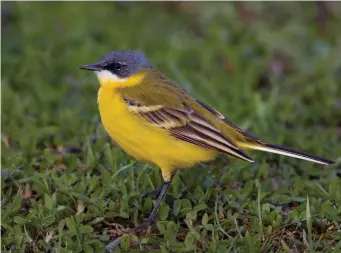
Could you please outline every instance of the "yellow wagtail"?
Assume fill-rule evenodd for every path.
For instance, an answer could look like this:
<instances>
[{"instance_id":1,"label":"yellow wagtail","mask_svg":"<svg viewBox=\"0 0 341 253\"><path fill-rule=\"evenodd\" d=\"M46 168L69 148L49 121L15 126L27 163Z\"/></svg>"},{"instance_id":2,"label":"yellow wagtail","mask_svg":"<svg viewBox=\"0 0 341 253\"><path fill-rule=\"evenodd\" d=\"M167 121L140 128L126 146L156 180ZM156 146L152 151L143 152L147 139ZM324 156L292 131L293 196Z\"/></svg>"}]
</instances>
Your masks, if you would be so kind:
<instances>
[{"instance_id":1,"label":"yellow wagtail","mask_svg":"<svg viewBox=\"0 0 341 253\"><path fill-rule=\"evenodd\" d=\"M152 222L159 206L166 193L176 169L189 167L200 162L212 160L221 153L230 155L250 162L254 162L242 149L253 149L285 155L327 165L334 164L330 160L286 147L272 144L261 140L247 133L232 123L220 113L204 103L193 97L176 83L168 78L152 66L146 57L137 51L128 50L112 51L103 56L97 63L81 66L81 69L94 71L98 78L100 85L98 93L98 102L101 119L106 130L114 141L118 143L125 151L137 159L157 165L161 169L164 183L160 189L158 198L148 219L143 226L149 226Z\"/></svg>"}]
</instances>

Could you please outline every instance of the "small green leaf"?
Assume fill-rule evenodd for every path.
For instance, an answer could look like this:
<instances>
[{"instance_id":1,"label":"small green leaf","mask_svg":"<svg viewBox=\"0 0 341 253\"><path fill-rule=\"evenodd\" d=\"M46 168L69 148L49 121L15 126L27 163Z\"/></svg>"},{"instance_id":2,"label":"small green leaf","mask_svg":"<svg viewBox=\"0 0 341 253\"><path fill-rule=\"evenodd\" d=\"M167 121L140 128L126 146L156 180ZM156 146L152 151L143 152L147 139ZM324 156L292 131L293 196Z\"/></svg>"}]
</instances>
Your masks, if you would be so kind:
<instances>
[{"instance_id":1,"label":"small green leaf","mask_svg":"<svg viewBox=\"0 0 341 253\"><path fill-rule=\"evenodd\" d=\"M52 199L46 192L44 195L44 199L45 205L47 209L52 210L53 208L53 204Z\"/></svg>"},{"instance_id":2,"label":"small green leaf","mask_svg":"<svg viewBox=\"0 0 341 253\"><path fill-rule=\"evenodd\" d=\"M55 191L52 195L52 208L54 209L56 207L57 201L57 196Z\"/></svg>"},{"instance_id":3,"label":"small green leaf","mask_svg":"<svg viewBox=\"0 0 341 253\"><path fill-rule=\"evenodd\" d=\"M148 211L148 213L151 212L153 203L151 198L149 197L145 199L143 207L143 211L147 213Z\"/></svg>"},{"instance_id":4,"label":"small green leaf","mask_svg":"<svg viewBox=\"0 0 341 253\"><path fill-rule=\"evenodd\" d=\"M289 247L285 242L286 241L282 240L281 241L282 246L285 251L285 252L290 253L292 252Z\"/></svg>"},{"instance_id":5,"label":"small green leaf","mask_svg":"<svg viewBox=\"0 0 341 253\"><path fill-rule=\"evenodd\" d=\"M58 206L56 209L57 212L61 211L66 209L66 207L64 206Z\"/></svg>"},{"instance_id":6,"label":"small green leaf","mask_svg":"<svg viewBox=\"0 0 341 253\"><path fill-rule=\"evenodd\" d=\"M122 218L128 219L129 217L129 213L127 212L121 212L120 215Z\"/></svg>"},{"instance_id":7,"label":"small green leaf","mask_svg":"<svg viewBox=\"0 0 341 253\"><path fill-rule=\"evenodd\" d=\"M197 212L198 212L206 209L207 207L208 206L204 203L202 203L197 205L192 209Z\"/></svg>"},{"instance_id":8,"label":"small green leaf","mask_svg":"<svg viewBox=\"0 0 341 253\"><path fill-rule=\"evenodd\" d=\"M298 212L296 211L298 210L293 210L288 212L288 217L289 217L295 220L298 220L299 216Z\"/></svg>"},{"instance_id":9,"label":"small green leaf","mask_svg":"<svg viewBox=\"0 0 341 253\"><path fill-rule=\"evenodd\" d=\"M86 159L87 165L89 169L93 168L96 159L95 158L94 153L91 146L89 141L88 140L87 146Z\"/></svg>"},{"instance_id":10,"label":"small green leaf","mask_svg":"<svg viewBox=\"0 0 341 253\"><path fill-rule=\"evenodd\" d=\"M98 217L88 223L88 225L92 225L97 224L103 221L104 219L104 217Z\"/></svg>"},{"instance_id":11,"label":"small green leaf","mask_svg":"<svg viewBox=\"0 0 341 253\"><path fill-rule=\"evenodd\" d=\"M79 227L79 229L80 233L84 234L88 234L92 232L93 232L93 227L92 227L88 225L83 225Z\"/></svg>"},{"instance_id":12,"label":"small green leaf","mask_svg":"<svg viewBox=\"0 0 341 253\"><path fill-rule=\"evenodd\" d=\"M163 253L168 253L168 251L166 247L161 245L160 248L160 252Z\"/></svg>"},{"instance_id":13,"label":"small green leaf","mask_svg":"<svg viewBox=\"0 0 341 253\"><path fill-rule=\"evenodd\" d=\"M106 241L110 240L110 239L109 235L102 235L98 236L98 239L101 241Z\"/></svg>"},{"instance_id":14,"label":"small green leaf","mask_svg":"<svg viewBox=\"0 0 341 253\"><path fill-rule=\"evenodd\" d=\"M194 247L195 234L193 232L189 232L186 236L184 243L185 243L186 250L192 250Z\"/></svg>"},{"instance_id":15,"label":"small green leaf","mask_svg":"<svg viewBox=\"0 0 341 253\"><path fill-rule=\"evenodd\" d=\"M182 200L181 207L181 212L188 212L192 210L192 206L191 202L187 199L182 199L181 202Z\"/></svg>"},{"instance_id":16,"label":"small green leaf","mask_svg":"<svg viewBox=\"0 0 341 253\"><path fill-rule=\"evenodd\" d=\"M166 230L165 226L162 224L164 223L158 222L157 221L156 225L160 233L164 234Z\"/></svg>"},{"instance_id":17,"label":"small green leaf","mask_svg":"<svg viewBox=\"0 0 341 253\"><path fill-rule=\"evenodd\" d=\"M178 199L174 201L173 208L173 214L176 216L179 214L181 206L182 201L179 199Z\"/></svg>"},{"instance_id":18,"label":"small green leaf","mask_svg":"<svg viewBox=\"0 0 341 253\"><path fill-rule=\"evenodd\" d=\"M194 220L192 221L196 220L197 216L197 212L195 211L189 211L191 212L187 212L186 215L186 219L190 220Z\"/></svg>"},{"instance_id":19,"label":"small green leaf","mask_svg":"<svg viewBox=\"0 0 341 253\"><path fill-rule=\"evenodd\" d=\"M130 235L126 234L122 237L122 238L120 242L120 247L124 250L129 250L130 248L130 244L131 240Z\"/></svg>"},{"instance_id":20,"label":"small green leaf","mask_svg":"<svg viewBox=\"0 0 341 253\"><path fill-rule=\"evenodd\" d=\"M266 213L270 213L270 205L267 203L266 203L262 205L262 211Z\"/></svg>"},{"instance_id":21,"label":"small green leaf","mask_svg":"<svg viewBox=\"0 0 341 253\"><path fill-rule=\"evenodd\" d=\"M49 252L51 250L51 246L45 241L44 240L40 240L38 241L41 246L43 247L45 252Z\"/></svg>"},{"instance_id":22,"label":"small green leaf","mask_svg":"<svg viewBox=\"0 0 341 253\"><path fill-rule=\"evenodd\" d=\"M117 206L115 202L111 200L109 202L109 211L116 211L117 210Z\"/></svg>"},{"instance_id":23,"label":"small green leaf","mask_svg":"<svg viewBox=\"0 0 341 253\"><path fill-rule=\"evenodd\" d=\"M102 184L105 185L111 185L112 183L112 178L110 173L107 169L103 168L101 171Z\"/></svg>"},{"instance_id":24,"label":"small green leaf","mask_svg":"<svg viewBox=\"0 0 341 253\"><path fill-rule=\"evenodd\" d=\"M205 226L205 230L212 231L214 231L214 226L212 224L208 224Z\"/></svg>"},{"instance_id":25,"label":"small green leaf","mask_svg":"<svg viewBox=\"0 0 341 253\"><path fill-rule=\"evenodd\" d=\"M84 253L93 253L94 252L93 248L89 245L83 245L83 247Z\"/></svg>"},{"instance_id":26,"label":"small green leaf","mask_svg":"<svg viewBox=\"0 0 341 253\"><path fill-rule=\"evenodd\" d=\"M66 224L70 231L70 232L75 233L76 233L76 228L75 221L73 216L66 218Z\"/></svg>"},{"instance_id":27,"label":"small green leaf","mask_svg":"<svg viewBox=\"0 0 341 253\"><path fill-rule=\"evenodd\" d=\"M114 168L114 159L113 159L111 147L109 143L105 143L104 148L103 146L105 157L111 168Z\"/></svg>"},{"instance_id":28,"label":"small green leaf","mask_svg":"<svg viewBox=\"0 0 341 253\"><path fill-rule=\"evenodd\" d=\"M174 242L169 244L169 248L173 251L170 252L184 252L185 248L184 244L181 242Z\"/></svg>"},{"instance_id":29,"label":"small green leaf","mask_svg":"<svg viewBox=\"0 0 341 253\"><path fill-rule=\"evenodd\" d=\"M341 199L341 192L340 179L336 178L338 179L335 179L331 180L330 184L329 185L329 193L330 195L333 200L340 201Z\"/></svg>"},{"instance_id":30,"label":"small green leaf","mask_svg":"<svg viewBox=\"0 0 341 253\"><path fill-rule=\"evenodd\" d=\"M158 212L158 216L160 220L166 220L168 216L169 210L170 209L168 204L162 204L159 209Z\"/></svg>"},{"instance_id":31,"label":"small green leaf","mask_svg":"<svg viewBox=\"0 0 341 253\"><path fill-rule=\"evenodd\" d=\"M58 231L62 231L64 228L65 224L65 220L61 220L58 224Z\"/></svg>"},{"instance_id":32,"label":"small green leaf","mask_svg":"<svg viewBox=\"0 0 341 253\"><path fill-rule=\"evenodd\" d=\"M19 216L15 216L13 219L15 223L22 225L26 224L26 220L23 218Z\"/></svg>"},{"instance_id":33,"label":"small green leaf","mask_svg":"<svg viewBox=\"0 0 341 253\"><path fill-rule=\"evenodd\" d=\"M164 237L167 241L171 242L175 240L178 230L178 225L173 222L169 222L167 225L166 232L164 233Z\"/></svg>"},{"instance_id":34,"label":"small green leaf","mask_svg":"<svg viewBox=\"0 0 341 253\"><path fill-rule=\"evenodd\" d=\"M253 191L254 183L254 181L250 180L245 184L244 188L243 186L242 194L244 197L248 197Z\"/></svg>"},{"instance_id":35,"label":"small green leaf","mask_svg":"<svg viewBox=\"0 0 341 253\"><path fill-rule=\"evenodd\" d=\"M47 227L51 225L55 222L56 216L52 215L50 215L45 217L41 220L41 224L43 227Z\"/></svg>"},{"instance_id":36,"label":"small green leaf","mask_svg":"<svg viewBox=\"0 0 341 253\"><path fill-rule=\"evenodd\" d=\"M195 189L194 194L197 200L199 200L203 199L205 195L204 192L200 186L197 186Z\"/></svg>"},{"instance_id":37,"label":"small green leaf","mask_svg":"<svg viewBox=\"0 0 341 253\"><path fill-rule=\"evenodd\" d=\"M329 217L328 217L330 220L341 221L340 213L337 211L329 201L326 201L326 202L322 204L322 210L326 212L327 213Z\"/></svg>"},{"instance_id":38,"label":"small green leaf","mask_svg":"<svg viewBox=\"0 0 341 253\"><path fill-rule=\"evenodd\" d=\"M205 213L202 218L202 225L205 226L208 224L208 215L209 214Z\"/></svg>"},{"instance_id":39,"label":"small green leaf","mask_svg":"<svg viewBox=\"0 0 341 253\"><path fill-rule=\"evenodd\" d=\"M16 196L15 197L12 203L12 212L16 212L20 210L21 208L21 207L23 200L22 196L19 194Z\"/></svg>"},{"instance_id":40,"label":"small green leaf","mask_svg":"<svg viewBox=\"0 0 341 253\"><path fill-rule=\"evenodd\" d=\"M216 251L217 247L217 244L216 239L213 239L209 247L209 252L216 252L217 250Z\"/></svg>"}]
</instances>

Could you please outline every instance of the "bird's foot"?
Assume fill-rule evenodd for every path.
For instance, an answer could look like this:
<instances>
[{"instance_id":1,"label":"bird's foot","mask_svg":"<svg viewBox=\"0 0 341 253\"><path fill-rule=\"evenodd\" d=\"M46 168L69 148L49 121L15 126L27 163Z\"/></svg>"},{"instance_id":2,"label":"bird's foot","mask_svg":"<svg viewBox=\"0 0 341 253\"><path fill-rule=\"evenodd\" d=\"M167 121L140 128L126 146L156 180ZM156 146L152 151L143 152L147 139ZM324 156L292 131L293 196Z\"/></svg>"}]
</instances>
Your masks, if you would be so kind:
<instances>
[{"instance_id":1,"label":"bird's foot","mask_svg":"<svg viewBox=\"0 0 341 253\"><path fill-rule=\"evenodd\" d=\"M153 219L149 219L151 218L148 219L140 225L134 228L127 231L129 233L137 235L137 236L140 235L147 233L149 228L152 224L153 223ZM109 243L105 248L105 252L108 253L110 252L110 249L116 247L120 245L120 242L122 238L124 235L122 235Z\"/></svg>"},{"instance_id":2,"label":"bird's foot","mask_svg":"<svg viewBox=\"0 0 341 253\"><path fill-rule=\"evenodd\" d=\"M147 220L135 228L134 227L134 232L137 234L142 234L148 231L149 227L152 225L153 221L153 219L147 219Z\"/></svg>"},{"instance_id":3,"label":"bird's foot","mask_svg":"<svg viewBox=\"0 0 341 253\"><path fill-rule=\"evenodd\" d=\"M111 249L120 245L120 242L123 236L123 235L119 237L112 241L108 244L106 245L105 250L106 253L110 253L110 251Z\"/></svg>"}]
</instances>

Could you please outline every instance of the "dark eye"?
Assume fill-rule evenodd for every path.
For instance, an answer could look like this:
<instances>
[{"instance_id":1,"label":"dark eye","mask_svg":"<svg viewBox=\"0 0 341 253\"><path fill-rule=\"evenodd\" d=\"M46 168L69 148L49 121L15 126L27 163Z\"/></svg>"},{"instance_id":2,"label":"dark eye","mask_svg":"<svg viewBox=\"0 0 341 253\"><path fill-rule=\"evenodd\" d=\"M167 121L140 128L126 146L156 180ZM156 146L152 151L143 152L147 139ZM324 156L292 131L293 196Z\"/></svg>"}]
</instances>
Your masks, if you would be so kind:
<instances>
[{"instance_id":1,"label":"dark eye","mask_svg":"<svg viewBox=\"0 0 341 253\"><path fill-rule=\"evenodd\" d=\"M105 68L108 70L115 72L120 71L124 65L125 64L123 64L120 62L114 62L116 63L112 63L106 66Z\"/></svg>"},{"instance_id":2,"label":"dark eye","mask_svg":"<svg viewBox=\"0 0 341 253\"><path fill-rule=\"evenodd\" d=\"M123 65L119 62L117 63L115 63L114 68L117 70L121 70L122 66Z\"/></svg>"}]
</instances>

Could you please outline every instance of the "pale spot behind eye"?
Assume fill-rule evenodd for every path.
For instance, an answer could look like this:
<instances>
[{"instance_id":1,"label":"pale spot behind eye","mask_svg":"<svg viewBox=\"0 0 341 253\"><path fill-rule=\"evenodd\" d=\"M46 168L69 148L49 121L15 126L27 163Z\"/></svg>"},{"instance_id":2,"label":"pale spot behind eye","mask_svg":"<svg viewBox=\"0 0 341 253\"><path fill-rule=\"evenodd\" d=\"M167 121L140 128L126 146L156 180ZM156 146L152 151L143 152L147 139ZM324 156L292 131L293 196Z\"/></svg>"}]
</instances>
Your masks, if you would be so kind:
<instances>
[{"instance_id":1,"label":"pale spot behind eye","mask_svg":"<svg viewBox=\"0 0 341 253\"><path fill-rule=\"evenodd\" d=\"M106 80L110 81L109 80L113 82L124 82L128 79L124 78L121 78L111 72L107 70L103 70L99 71L95 71L96 76L97 74L98 79L102 80Z\"/></svg>"}]
</instances>

